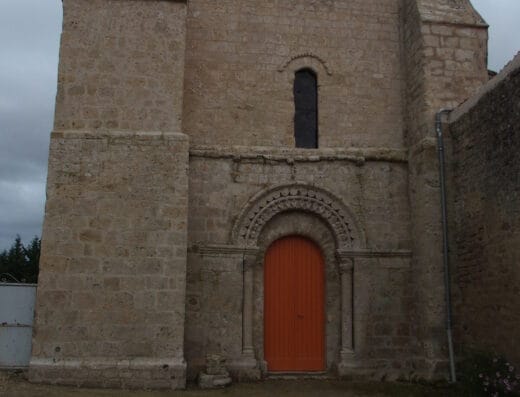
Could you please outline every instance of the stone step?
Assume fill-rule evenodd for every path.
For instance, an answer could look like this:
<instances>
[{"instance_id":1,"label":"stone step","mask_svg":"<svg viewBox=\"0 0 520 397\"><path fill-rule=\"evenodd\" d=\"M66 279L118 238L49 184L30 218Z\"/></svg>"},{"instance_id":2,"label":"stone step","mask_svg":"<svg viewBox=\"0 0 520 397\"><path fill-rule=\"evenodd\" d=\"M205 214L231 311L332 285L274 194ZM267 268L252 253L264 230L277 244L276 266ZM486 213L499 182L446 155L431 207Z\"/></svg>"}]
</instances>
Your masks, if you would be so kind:
<instances>
[{"instance_id":1,"label":"stone step","mask_svg":"<svg viewBox=\"0 0 520 397\"><path fill-rule=\"evenodd\" d=\"M287 380L308 379L335 379L336 377L332 374L323 370L322 372L269 372L265 375L267 380Z\"/></svg>"}]
</instances>

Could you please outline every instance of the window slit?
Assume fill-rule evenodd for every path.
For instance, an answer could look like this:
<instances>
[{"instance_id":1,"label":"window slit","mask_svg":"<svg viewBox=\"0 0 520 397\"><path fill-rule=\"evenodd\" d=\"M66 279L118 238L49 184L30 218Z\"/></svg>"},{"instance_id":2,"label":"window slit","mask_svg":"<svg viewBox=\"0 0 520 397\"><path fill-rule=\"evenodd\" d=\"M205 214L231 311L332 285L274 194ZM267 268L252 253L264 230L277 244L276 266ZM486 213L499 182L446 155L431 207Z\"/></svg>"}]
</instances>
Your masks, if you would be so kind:
<instances>
[{"instance_id":1,"label":"window slit","mask_svg":"<svg viewBox=\"0 0 520 397\"><path fill-rule=\"evenodd\" d=\"M294 89L295 112L294 121L294 129L296 148L318 148L318 112L317 105L318 101L317 92L317 75L311 70L307 69L303 69L295 72Z\"/></svg>"}]
</instances>

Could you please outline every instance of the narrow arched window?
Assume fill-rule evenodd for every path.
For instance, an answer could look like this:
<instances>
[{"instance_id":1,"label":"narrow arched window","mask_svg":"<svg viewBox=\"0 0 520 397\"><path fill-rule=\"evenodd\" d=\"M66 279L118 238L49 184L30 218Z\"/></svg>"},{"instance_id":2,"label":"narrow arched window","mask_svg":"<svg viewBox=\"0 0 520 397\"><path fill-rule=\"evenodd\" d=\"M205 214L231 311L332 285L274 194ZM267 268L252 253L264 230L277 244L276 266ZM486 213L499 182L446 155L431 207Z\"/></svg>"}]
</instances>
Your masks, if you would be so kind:
<instances>
[{"instance_id":1,"label":"narrow arched window","mask_svg":"<svg viewBox=\"0 0 520 397\"><path fill-rule=\"evenodd\" d=\"M317 84L317 76L312 70L306 69L301 69L295 73L294 88L295 113L294 120L294 129L296 148L318 148L318 112L317 105L318 101Z\"/></svg>"}]
</instances>

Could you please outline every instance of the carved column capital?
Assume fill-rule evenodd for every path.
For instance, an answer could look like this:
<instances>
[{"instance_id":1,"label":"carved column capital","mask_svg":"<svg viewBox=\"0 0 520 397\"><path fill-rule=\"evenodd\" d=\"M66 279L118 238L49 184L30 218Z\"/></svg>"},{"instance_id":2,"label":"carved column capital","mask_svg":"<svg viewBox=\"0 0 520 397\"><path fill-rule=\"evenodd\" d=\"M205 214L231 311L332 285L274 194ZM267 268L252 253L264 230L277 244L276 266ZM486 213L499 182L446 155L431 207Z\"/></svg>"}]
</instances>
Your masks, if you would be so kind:
<instances>
[{"instance_id":1,"label":"carved column capital","mask_svg":"<svg viewBox=\"0 0 520 397\"><path fill-rule=\"evenodd\" d=\"M353 271L354 267L354 259L352 258L345 258L339 261L339 269L341 274L347 273L351 273Z\"/></svg>"},{"instance_id":2,"label":"carved column capital","mask_svg":"<svg viewBox=\"0 0 520 397\"><path fill-rule=\"evenodd\" d=\"M244 264L244 268L247 269L252 269L256 264L258 256L258 249L247 249L244 253L243 258Z\"/></svg>"}]
</instances>

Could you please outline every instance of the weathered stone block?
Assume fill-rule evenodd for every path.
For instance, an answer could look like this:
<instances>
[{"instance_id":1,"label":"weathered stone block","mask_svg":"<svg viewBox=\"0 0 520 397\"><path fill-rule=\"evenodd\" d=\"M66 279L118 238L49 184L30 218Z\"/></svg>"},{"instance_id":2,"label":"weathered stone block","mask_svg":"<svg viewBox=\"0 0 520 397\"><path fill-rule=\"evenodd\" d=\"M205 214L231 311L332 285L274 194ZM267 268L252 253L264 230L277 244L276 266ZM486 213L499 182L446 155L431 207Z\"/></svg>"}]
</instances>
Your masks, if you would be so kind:
<instances>
[{"instance_id":1,"label":"weathered stone block","mask_svg":"<svg viewBox=\"0 0 520 397\"><path fill-rule=\"evenodd\" d=\"M231 379L229 375L223 374L210 374L200 373L198 381L198 386L203 389L210 389L223 387L227 386L231 384Z\"/></svg>"}]
</instances>

